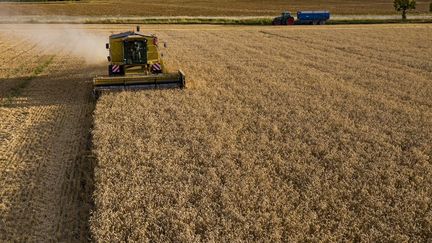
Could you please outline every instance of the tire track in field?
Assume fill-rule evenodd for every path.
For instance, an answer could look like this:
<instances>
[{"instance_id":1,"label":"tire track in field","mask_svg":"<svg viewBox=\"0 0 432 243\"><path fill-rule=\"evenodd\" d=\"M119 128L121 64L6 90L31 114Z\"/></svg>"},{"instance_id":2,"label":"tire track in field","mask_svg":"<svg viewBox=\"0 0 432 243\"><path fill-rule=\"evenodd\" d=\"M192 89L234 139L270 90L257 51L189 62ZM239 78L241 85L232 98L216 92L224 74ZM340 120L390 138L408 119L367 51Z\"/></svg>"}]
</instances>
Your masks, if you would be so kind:
<instances>
[{"instance_id":1,"label":"tire track in field","mask_svg":"<svg viewBox=\"0 0 432 243\"><path fill-rule=\"evenodd\" d=\"M94 106L91 100L91 76L98 67L86 67L79 59L70 57L70 53L60 52L51 65L39 76L33 79L28 86L23 88L19 97L14 98L10 107L1 107L2 121L0 128L0 136L5 141L0 144L0 184L5 185L0 192L1 199L0 206L0 215L3 220L0 226L0 240L9 241L55 241L80 242L89 240L88 219L91 206L92 162L89 144L89 132L92 122L91 114Z\"/></svg>"}]
</instances>

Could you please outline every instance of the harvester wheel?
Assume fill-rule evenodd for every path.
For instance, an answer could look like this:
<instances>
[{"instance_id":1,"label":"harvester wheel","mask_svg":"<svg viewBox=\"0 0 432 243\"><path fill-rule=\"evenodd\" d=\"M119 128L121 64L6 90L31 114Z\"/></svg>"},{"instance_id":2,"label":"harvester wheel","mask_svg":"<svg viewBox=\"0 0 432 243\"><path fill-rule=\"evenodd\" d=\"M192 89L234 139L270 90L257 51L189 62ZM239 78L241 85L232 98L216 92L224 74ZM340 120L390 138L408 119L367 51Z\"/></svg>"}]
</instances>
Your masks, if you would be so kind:
<instances>
[{"instance_id":1,"label":"harvester wheel","mask_svg":"<svg viewBox=\"0 0 432 243\"><path fill-rule=\"evenodd\" d=\"M93 90L92 94L93 98L93 99L97 101L99 99L100 95L101 92L97 90Z\"/></svg>"},{"instance_id":2,"label":"harvester wheel","mask_svg":"<svg viewBox=\"0 0 432 243\"><path fill-rule=\"evenodd\" d=\"M186 88L186 78L184 74L181 70L179 70L180 78L180 88L182 89Z\"/></svg>"}]
</instances>

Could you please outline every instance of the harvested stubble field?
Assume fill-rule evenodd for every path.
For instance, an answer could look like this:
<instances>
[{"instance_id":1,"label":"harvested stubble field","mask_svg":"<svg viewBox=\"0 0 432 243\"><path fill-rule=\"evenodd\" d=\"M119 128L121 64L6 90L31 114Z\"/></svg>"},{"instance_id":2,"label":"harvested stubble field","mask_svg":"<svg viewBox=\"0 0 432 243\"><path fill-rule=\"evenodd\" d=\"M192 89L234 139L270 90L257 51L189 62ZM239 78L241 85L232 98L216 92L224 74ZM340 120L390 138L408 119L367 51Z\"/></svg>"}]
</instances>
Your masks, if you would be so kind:
<instances>
[{"instance_id":1,"label":"harvested stubble field","mask_svg":"<svg viewBox=\"0 0 432 243\"><path fill-rule=\"evenodd\" d=\"M292 28L192 26L184 27L143 27L170 42L165 55L170 66L183 69L188 75L189 87L185 90L166 90L118 93L103 95L97 104L94 116L94 149L98 161L95 170L95 211L91 219L91 228L95 240L101 242L128 241L270 241L426 241L432 239L432 62L432 25L377 25L367 26L296 27Z\"/></svg>"},{"instance_id":2,"label":"harvested stubble field","mask_svg":"<svg viewBox=\"0 0 432 243\"><path fill-rule=\"evenodd\" d=\"M203 0L199 1L179 0L165 0L156 2L149 0L125 0L121 1L113 0L92 0L88 1L68 2L40 3L0 3L0 16L3 12L8 15L38 15L45 16L49 15L62 16L266 16L278 15L282 10L287 9L292 11L303 10L308 10L327 9L336 14L395 14L392 1L360 0L335 0L331 1L325 0L268 0L264 1L260 0L238 0L234 1L230 0ZM411 12L417 13L428 13L429 7L429 0L417 0L417 9Z\"/></svg>"},{"instance_id":3,"label":"harvested stubble field","mask_svg":"<svg viewBox=\"0 0 432 243\"><path fill-rule=\"evenodd\" d=\"M83 65L83 60L72 56L65 48L51 49L40 49L32 38L17 36L10 31L11 27L0 26L0 116L0 242L74 242L87 240L89 236L89 211L91 207L92 179L93 175L89 139L94 104L91 100L91 77L102 71L97 67ZM45 46L60 46L46 37ZM24 32L29 31L18 26L14 26L15 31ZM63 46L72 44L64 41ZM54 29L50 25L49 30Z\"/></svg>"}]
</instances>

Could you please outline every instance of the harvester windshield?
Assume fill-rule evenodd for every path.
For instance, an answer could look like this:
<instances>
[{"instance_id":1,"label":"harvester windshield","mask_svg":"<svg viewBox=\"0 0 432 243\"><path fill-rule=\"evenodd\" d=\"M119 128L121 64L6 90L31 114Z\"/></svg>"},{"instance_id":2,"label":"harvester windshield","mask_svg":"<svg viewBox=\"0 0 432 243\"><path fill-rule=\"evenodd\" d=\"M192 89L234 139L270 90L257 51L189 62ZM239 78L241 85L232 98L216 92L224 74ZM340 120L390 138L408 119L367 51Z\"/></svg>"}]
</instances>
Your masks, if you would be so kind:
<instances>
[{"instance_id":1,"label":"harvester windshield","mask_svg":"<svg viewBox=\"0 0 432 243\"><path fill-rule=\"evenodd\" d=\"M147 62L147 50L145 41L141 40L136 40L132 41L125 41L124 44L124 56L126 64L146 64Z\"/></svg>"}]
</instances>

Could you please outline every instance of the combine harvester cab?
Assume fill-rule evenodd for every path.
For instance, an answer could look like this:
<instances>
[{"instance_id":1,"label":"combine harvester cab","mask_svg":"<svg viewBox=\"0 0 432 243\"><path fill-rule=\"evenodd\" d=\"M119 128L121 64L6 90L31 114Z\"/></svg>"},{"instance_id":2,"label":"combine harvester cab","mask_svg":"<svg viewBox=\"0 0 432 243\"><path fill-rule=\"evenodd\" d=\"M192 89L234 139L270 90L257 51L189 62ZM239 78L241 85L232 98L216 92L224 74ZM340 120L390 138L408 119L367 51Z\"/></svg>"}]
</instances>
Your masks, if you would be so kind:
<instances>
[{"instance_id":1,"label":"combine harvester cab","mask_svg":"<svg viewBox=\"0 0 432 243\"><path fill-rule=\"evenodd\" d=\"M109 38L109 43L106 44L106 48L109 49L108 64L108 76L98 76L93 79L93 92L96 98L104 91L149 89L158 88L185 88L185 74L180 70L174 73L170 73L165 66L160 54L158 44L158 38L153 35L145 35L139 32L139 26L136 32L131 31L112 35Z\"/></svg>"}]
</instances>

